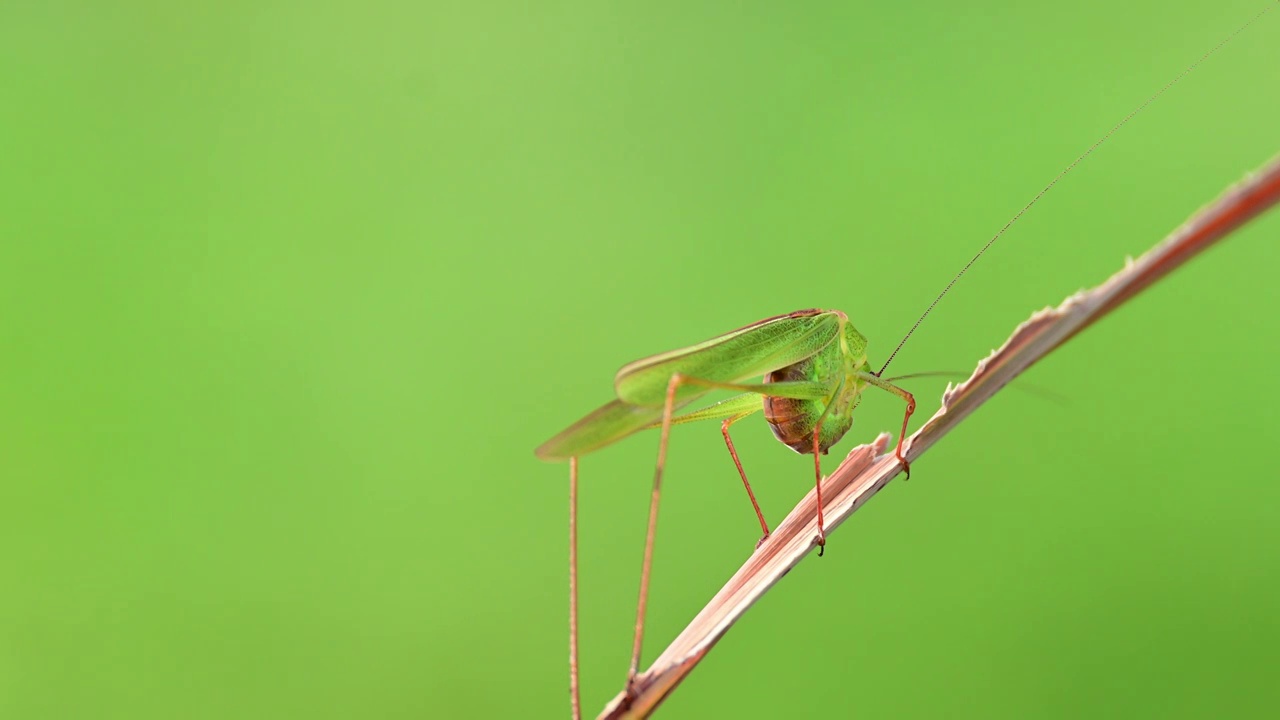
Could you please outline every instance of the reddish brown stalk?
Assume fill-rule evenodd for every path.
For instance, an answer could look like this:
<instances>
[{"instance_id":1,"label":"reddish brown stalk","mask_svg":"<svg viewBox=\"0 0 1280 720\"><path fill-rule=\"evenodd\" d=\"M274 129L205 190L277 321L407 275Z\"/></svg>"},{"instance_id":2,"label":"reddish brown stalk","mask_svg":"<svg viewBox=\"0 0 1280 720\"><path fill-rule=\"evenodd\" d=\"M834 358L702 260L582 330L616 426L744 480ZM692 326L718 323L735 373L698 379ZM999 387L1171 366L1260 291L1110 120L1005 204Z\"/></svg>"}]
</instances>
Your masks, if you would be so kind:
<instances>
[{"instance_id":1,"label":"reddish brown stalk","mask_svg":"<svg viewBox=\"0 0 1280 720\"><path fill-rule=\"evenodd\" d=\"M1240 226L1280 202L1280 158L1232 188L1156 246L1097 287L1069 297L1057 307L1044 309L1019 326L1001 348L979 363L970 379L944 393L940 410L905 443L907 460L914 460L1023 371L1093 323ZM819 510L816 489L808 494L661 655L604 709L601 718L645 718L668 696L747 609L814 548ZM885 454L889 435L883 434L872 443L854 448L839 468L822 483L826 533L830 533L902 470L894 454Z\"/></svg>"}]
</instances>

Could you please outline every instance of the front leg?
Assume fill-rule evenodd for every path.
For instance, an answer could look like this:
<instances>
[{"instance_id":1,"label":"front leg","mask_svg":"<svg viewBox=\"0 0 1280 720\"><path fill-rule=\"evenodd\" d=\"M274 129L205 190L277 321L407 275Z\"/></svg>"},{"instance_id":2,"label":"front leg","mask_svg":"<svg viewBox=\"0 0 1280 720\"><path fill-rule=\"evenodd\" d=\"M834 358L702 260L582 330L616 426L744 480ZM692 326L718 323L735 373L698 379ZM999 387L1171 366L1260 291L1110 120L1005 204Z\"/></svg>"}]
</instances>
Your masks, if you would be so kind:
<instances>
[{"instance_id":1,"label":"front leg","mask_svg":"<svg viewBox=\"0 0 1280 720\"><path fill-rule=\"evenodd\" d=\"M902 466L908 481L910 477L910 465L903 451L909 420L916 408L914 397L911 393L871 373L860 372L857 376L870 384L899 396L906 402L906 407L899 438L896 448L895 454Z\"/></svg>"}]
</instances>

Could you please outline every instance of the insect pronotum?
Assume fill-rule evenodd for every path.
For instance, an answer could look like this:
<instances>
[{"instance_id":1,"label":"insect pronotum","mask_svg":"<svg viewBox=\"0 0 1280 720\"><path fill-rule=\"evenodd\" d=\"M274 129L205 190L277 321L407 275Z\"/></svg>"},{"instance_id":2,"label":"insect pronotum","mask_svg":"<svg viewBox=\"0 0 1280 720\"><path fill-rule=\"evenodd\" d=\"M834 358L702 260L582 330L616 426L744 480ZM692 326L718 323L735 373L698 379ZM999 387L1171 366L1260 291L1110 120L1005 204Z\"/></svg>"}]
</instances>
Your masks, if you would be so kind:
<instances>
[{"instance_id":1,"label":"insect pronotum","mask_svg":"<svg viewBox=\"0 0 1280 720\"><path fill-rule=\"evenodd\" d=\"M825 544L820 456L841 439L850 428L857 403L866 387L877 387L899 396L906 405L895 454L908 478L911 474L902 446L915 404L913 396L884 377L884 372L913 333L952 287L1001 236L1054 186L1130 120L1280 2L1271 4L1222 40L1134 109L1057 175L988 240L933 299L877 371L871 371L866 338L853 327L845 313L837 310L807 309L767 318L694 345L631 362L618 371L613 382L616 398L581 419L536 449L538 459L570 462L570 689L573 718L580 718L577 607L577 500L578 458L646 428L661 430L652 488L627 689L630 694L639 667L662 479L671 425L719 418L724 439L764 533L756 546L768 541L770 529L756 500L729 433L731 424L762 411L776 438L798 453L814 455L818 531L813 540L822 555ZM740 395L682 414L676 413L716 390L737 390Z\"/></svg>"}]
</instances>

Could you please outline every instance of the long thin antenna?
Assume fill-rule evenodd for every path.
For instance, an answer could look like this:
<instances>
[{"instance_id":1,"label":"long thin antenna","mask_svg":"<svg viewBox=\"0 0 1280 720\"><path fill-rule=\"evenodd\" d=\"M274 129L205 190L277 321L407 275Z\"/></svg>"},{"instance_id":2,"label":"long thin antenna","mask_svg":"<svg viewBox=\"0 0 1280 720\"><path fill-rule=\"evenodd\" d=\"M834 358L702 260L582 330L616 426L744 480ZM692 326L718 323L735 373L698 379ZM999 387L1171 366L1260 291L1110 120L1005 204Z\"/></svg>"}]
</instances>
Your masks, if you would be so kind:
<instances>
[{"instance_id":1,"label":"long thin antenna","mask_svg":"<svg viewBox=\"0 0 1280 720\"><path fill-rule=\"evenodd\" d=\"M1262 10L1190 65L1126 116L1064 169L1009 220L963 267L934 299L902 339L876 374L882 375L903 346L939 302L986 251L1017 221L1064 177L1133 118L1232 40L1280 3L1279 0Z\"/></svg>"}]
</instances>

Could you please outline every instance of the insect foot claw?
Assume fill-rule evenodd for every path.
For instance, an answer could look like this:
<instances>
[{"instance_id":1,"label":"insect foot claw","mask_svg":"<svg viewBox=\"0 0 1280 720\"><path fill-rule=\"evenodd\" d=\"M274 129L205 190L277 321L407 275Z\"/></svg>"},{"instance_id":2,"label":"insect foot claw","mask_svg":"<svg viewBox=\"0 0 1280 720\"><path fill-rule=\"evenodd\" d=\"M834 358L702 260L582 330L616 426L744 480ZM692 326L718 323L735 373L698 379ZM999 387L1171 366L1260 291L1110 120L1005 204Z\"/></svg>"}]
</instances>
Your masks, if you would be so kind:
<instances>
[{"instance_id":1,"label":"insect foot claw","mask_svg":"<svg viewBox=\"0 0 1280 720\"><path fill-rule=\"evenodd\" d=\"M823 557L825 550L825 534L820 534L815 537L814 542L818 545L819 549L819 557Z\"/></svg>"},{"instance_id":2,"label":"insect foot claw","mask_svg":"<svg viewBox=\"0 0 1280 720\"><path fill-rule=\"evenodd\" d=\"M755 545L755 548L758 549L771 537L771 533L766 533L759 539Z\"/></svg>"},{"instance_id":3,"label":"insect foot claw","mask_svg":"<svg viewBox=\"0 0 1280 720\"><path fill-rule=\"evenodd\" d=\"M906 459L899 456L899 462L901 463L905 476L904 480L910 480L910 464Z\"/></svg>"}]
</instances>

